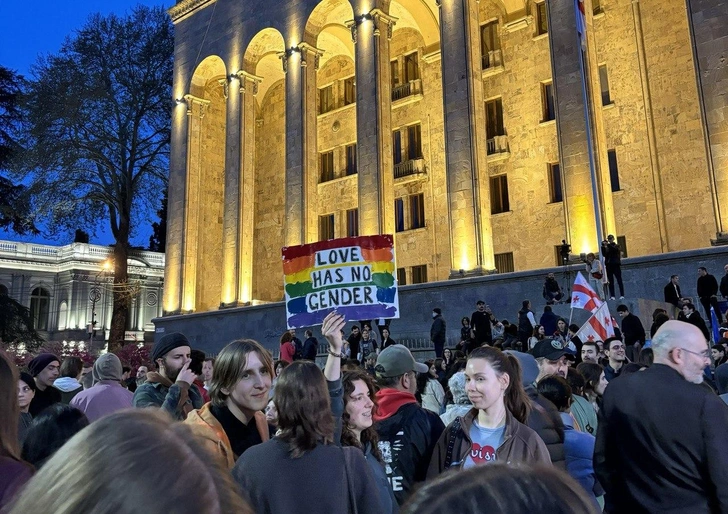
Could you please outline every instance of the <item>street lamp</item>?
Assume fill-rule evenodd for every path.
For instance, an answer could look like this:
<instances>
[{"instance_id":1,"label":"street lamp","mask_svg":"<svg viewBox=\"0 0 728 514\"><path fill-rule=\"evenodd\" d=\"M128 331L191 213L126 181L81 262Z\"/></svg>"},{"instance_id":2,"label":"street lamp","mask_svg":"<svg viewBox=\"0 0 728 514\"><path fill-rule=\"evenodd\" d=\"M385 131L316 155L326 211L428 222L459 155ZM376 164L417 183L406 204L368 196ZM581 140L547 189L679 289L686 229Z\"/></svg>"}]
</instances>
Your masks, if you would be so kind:
<instances>
[{"instance_id":1,"label":"street lamp","mask_svg":"<svg viewBox=\"0 0 728 514\"><path fill-rule=\"evenodd\" d=\"M95 327L97 322L95 318L96 314L95 310L96 304L102 297L102 292L99 288L99 276L103 273L110 271L112 268L112 262L108 259L101 264L102 269L96 273L94 281L94 286L91 292L90 298L92 302L92 318L91 323L86 327L89 334L89 350L92 350L95 332Z\"/></svg>"}]
</instances>

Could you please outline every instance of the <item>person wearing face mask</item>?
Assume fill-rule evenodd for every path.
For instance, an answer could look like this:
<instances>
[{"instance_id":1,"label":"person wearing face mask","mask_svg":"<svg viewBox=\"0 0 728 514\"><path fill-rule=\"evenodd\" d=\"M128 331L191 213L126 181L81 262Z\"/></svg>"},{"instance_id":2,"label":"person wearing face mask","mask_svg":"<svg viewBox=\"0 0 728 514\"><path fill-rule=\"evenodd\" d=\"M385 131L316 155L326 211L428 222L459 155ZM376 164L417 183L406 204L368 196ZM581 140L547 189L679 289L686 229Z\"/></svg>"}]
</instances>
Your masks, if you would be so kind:
<instances>
[{"instance_id":1,"label":"person wearing face mask","mask_svg":"<svg viewBox=\"0 0 728 514\"><path fill-rule=\"evenodd\" d=\"M342 383L344 391L344 404L345 408L342 418L342 431L341 442L342 446L351 446L361 449L372 471L377 484L381 502L384 507L383 514L395 514L399 512L399 507L386 474L383 457L378 445L379 439L376 430L373 426L373 413L376 408L375 394L376 390L372 378L366 373L360 370L347 371L343 374Z\"/></svg>"},{"instance_id":2,"label":"person wearing face mask","mask_svg":"<svg viewBox=\"0 0 728 514\"><path fill-rule=\"evenodd\" d=\"M442 312L440 308L434 308L432 314L433 321L430 333L430 338L434 345L435 353L436 358L442 357L445 344L446 344L446 323L442 315Z\"/></svg>"},{"instance_id":3,"label":"person wearing face mask","mask_svg":"<svg viewBox=\"0 0 728 514\"><path fill-rule=\"evenodd\" d=\"M670 320L660 327L652 340L655 363L644 371L628 374L610 382L604 393L594 453L594 467L599 480L606 490L606 512L669 512L673 513L728 512L728 446L725 435L728 431L728 408L711 389L702 385L705 367L710 364L710 351L703 335L698 328L684 322Z\"/></svg>"},{"instance_id":4,"label":"person wearing face mask","mask_svg":"<svg viewBox=\"0 0 728 514\"><path fill-rule=\"evenodd\" d=\"M526 425L531 407L528 397L522 385L519 361L516 357L491 347L479 347L469 355L465 372L467 394L474 407L464 416L459 417L448 426L440 438L433 455L428 472L428 479L436 476L451 468L467 469L479 465L486 465L498 462L510 464L551 464L548 448L538 434Z\"/></svg>"}]
</instances>

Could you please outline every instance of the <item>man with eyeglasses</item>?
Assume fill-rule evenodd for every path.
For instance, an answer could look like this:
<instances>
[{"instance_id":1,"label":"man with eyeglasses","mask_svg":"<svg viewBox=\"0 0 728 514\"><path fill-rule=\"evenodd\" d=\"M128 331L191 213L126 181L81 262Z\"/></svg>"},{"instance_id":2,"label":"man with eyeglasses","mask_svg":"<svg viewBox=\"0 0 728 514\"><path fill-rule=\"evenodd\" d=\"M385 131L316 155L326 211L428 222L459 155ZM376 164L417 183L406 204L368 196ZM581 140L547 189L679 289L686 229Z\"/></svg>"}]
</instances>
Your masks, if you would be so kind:
<instances>
[{"instance_id":1,"label":"man with eyeglasses","mask_svg":"<svg viewBox=\"0 0 728 514\"><path fill-rule=\"evenodd\" d=\"M626 359L626 348L621 339L614 337L607 339L604 343L604 352L608 360L608 364L604 368L605 379L610 382L615 378L619 376Z\"/></svg>"},{"instance_id":2,"label":"man with eyeglasses","mask_svg":"<svg viewBox=\"0 0 728 514\"><path fill-rule=\"evenodd\" d=\"M671 320L661 326L652 340L654 364L642 372L628 374L610 383L603 396L603 403L600 411L594 457L594 469L607 494L605 512L728 513L728 451L728 408L710 388L703 385L703 370L710 362L710 351L703 335L698 328L684 322Z\"/></svg>"}]
</instances>

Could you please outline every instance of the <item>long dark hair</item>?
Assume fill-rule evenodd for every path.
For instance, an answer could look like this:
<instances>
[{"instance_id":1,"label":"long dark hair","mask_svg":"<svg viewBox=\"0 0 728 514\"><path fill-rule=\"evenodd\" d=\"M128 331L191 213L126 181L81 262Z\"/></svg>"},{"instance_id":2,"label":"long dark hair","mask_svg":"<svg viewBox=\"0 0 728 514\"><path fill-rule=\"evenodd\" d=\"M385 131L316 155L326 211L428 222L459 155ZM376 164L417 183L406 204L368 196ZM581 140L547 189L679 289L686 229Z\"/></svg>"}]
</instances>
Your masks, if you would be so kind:
<instances>
[{"instance_id":1,"label":"long dark hair","mask_svg":"<svg viewBox=\"0 0 728 514\"><path fill-rule=\"evenodd\" d=\"M39 468L59 449L77 433L89 425L86 415L78 409L65 404L57 403L43 410L33 421L29 428L23 444L22 458L37 468Z\"/></svg>"},{"instance_id":2,"label":"long dark hair","mask_svg":"<svg viewBox=\"0 0 728 514\"><path fill-rule=\"evenodd\" d=\"M601 375L605 369L599 364L588 362L582 362L577 367L577 371L583 376L585 381L584 392L596 394L596 387L599 383Z\"/></svg>"},{"instance_id":3,"label":"long dark hair","mask_svg":"<svg viewBox=\"0 0 728 514\"><path fill-rule=\"evenodd\" d=\"M18 445L18 421L19 417L18 394L18 375L17 368L4 351L0 350L0 456L8 457L16 460L20 460L20 453Z\"/></svg>"},{"instance_id":4,"label":"long dark hair","mask_svg":"<svg viewBox=\"0 0 728 514\"><path fill-rule=\"evenodd\" d=\"M379 437L376 430L373 425L361 432L361 443L352 431L348 428L349 415L345 409L342 418L342 429L341 442L343 446L352 446L360 448L367 444L370 446L372 454L378 461L383 462L382 456L378 446ZM358 369L357 370L347 371L343 373L342 382L344 393L344 400L345 408L355 388L354 382L360 380L364 382L369 392L371 399L374 404L372 412L376 412L377 404L375 396L376 388L372 379L369 375L362 370Z\"/></svg>"},{"instance_id":5,"label":"long dark hair","mask_svg":"<svg viewBox=\"0 0 728 514\"><path fill-rule=\"evenodd\" d=\"M491 365L499 376L505 373L509 375L509 384L505 392L504 401L506 407L517 420L522 423L526 423L530 412L530 402L522 384L520 363L517 358L510 354L506 354L498 349L491 347L480 347L473 350L468 357L468 361L475 359L484 359Z\"/></svg>"},{"instance_id":6,"label":"long dark hair","mask_svg":"<svg viewBox=\"0 0 728 514\"><path fill-rule=\"evenodd\" d=\"M305 452L313 449L319 444L332 444L334 439L334 423L327 386L323 373L312 361L295 361L284 369L278 378L273 398L278 414L279 439L288 443L291 457L296 458L301 457Z\"/></svg>"},{"instance_id":7,"label":"long dark hair","mask_svg":"<svg viewBox=\"0 0 728 514\"><path fill-rule=\"evenodd\" d=\"M417 400L421 405L422 401L422 396L430 379L432 378L429 373L429 369L434 365L434 360L428 360L423 363L428 367L428 371L424 373L418 373L416 381L417 386L415 395Z\"/></svg>"}]
</instances>

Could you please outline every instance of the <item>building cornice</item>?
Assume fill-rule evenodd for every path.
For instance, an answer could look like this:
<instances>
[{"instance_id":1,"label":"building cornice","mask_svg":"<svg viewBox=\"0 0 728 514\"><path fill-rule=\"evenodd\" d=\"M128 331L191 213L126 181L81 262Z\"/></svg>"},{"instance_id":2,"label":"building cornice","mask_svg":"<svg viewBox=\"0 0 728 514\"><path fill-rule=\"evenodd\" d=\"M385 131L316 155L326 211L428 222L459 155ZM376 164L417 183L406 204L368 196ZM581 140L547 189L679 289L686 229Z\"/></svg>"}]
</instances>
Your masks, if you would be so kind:
<instances>
[{"instance_id":1,"label":"building cornice","mask_svg":"<svg viewBox=\"0 0 728 514\"><path fill-rule=\"evenodd\" d=\"M168 13L173 23L177 23L191 14L195 11L215 2L217 0L183 0L178 2L167 10Z\"/></svg>"}]
</instances>

